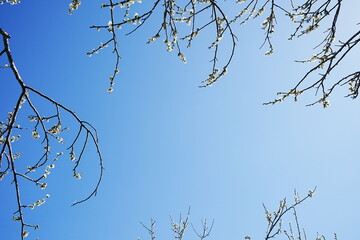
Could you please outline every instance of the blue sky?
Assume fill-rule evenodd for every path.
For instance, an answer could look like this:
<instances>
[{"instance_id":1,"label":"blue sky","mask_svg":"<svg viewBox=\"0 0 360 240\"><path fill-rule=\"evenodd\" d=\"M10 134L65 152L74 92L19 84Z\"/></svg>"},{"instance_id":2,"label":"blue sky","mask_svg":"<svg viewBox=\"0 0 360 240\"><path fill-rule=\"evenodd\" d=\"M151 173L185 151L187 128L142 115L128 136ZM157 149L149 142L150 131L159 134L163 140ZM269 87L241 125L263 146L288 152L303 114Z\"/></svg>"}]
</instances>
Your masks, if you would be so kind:
<instances>
[{"instance_id":1,"label":"blue sky","mask_svg":"<svg viewBox=\"0 0 360 240\"><path fill-rule=\"evenodd\" d=\"M279 26L279 35L274 38L275 56L263 57L265 49L259 50L262 34L258 22L250 23L238 31L239 40L236 56L227 75L211 88L197 88L211 68L208 62L211 56L207 49L207 35L200 36L191 49L185 51L189 64L183 64L174 53L167 53L159 40L150 46L144 43L157 29L155 19L137 33L127 37L121 35L119 48L122 58L114 92L107 95L108 77L113 69L113 56L110 48L90 58L85 53L108 39L106 31L97 32L88 28L91 24L108 23L107 10L99 10L99 3L84 2L72 16L67 15L68 2L48 2L37 0L30 3L25 1L15 6L2 5L0 9L1 27L12 35L11 46L16 64L25 82L72 109L83 119L92 123L98 129L105 168L105 175L98 195L86 203L73 207L69 206L90 192L96 181L98 165L93 149L89 148L80 171L85 174L80 181L72 177L72 162L65 156L56 163L56 167L48 179L49 186L43 191L24 183L23 200L33 202L47 193L52 195L43 206L25 213L28 223L40 225L40 230L30 232L29 239L129 239L149 239L139 222L149 223L151 217L157 220L156 230L158 239L171 238L169 215L175 218L191 206L191 222L198 227L204 218L216 220L210 239L240 239L247 235L259 240L265 235L266 223L262 202L273 210L284 196L291 201L295 187L302 196L317 185L317 194L298 209L299 218L310 239L318 232L330 238L335 231L341 239L351 239L359 235L359 230L353 227L358 223L359 203L359 169L357 131L360 114L357 110L358 101L344 98L345 90L336 91L331 99L331 107L323 110L321 106L304 107L317 97L310 93L301 98L299 102L288 101L272 106L263 106L262 103L274 99L275 92L290 89L308 67L292 61L312 55L313 39L319 34L290 42L286 41L287 25ZM14 192L9 175L1 184L0 232L4 240L18 239L19 225L11 220L16 207ZM0 115L2 120L13 106L18 89L10 75L1 70L2 85ZM26 161L40 153L32 146L31 132L23 131L23 139L13 146L24 155L19 161ZM344 20L338 26L344 36L350 33L357 21L353 2L344 4ZM355 57L359 54L358 49L335 76L356 68ZM34 97L34 101L42 112L52 111L51 106ZM68 138L77 126L64 114L65 125L70 127ZM26 126L29 109L24 108L19 124ZM189 228L188 238L194 237ZM3 57L0 63L5 64Z\"/></svg>"}]
</instances>

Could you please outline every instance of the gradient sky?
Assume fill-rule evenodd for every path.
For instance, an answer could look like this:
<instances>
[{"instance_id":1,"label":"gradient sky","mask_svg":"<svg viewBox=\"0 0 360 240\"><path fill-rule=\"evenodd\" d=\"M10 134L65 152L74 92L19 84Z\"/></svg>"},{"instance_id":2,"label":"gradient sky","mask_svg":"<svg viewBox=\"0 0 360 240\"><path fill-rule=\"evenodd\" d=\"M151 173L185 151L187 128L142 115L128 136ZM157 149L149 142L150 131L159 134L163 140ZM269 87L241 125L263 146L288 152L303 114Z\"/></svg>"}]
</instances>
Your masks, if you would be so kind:
<instances>
[{"instance_id":1,"label":"gradient sky","mask_svg":"<svg viewBox=\"0 0 360 240\"><path fill-rule=\"evenodd\" d=\"M75 111L79 117L92 123L98 129L105 168L105 175L97 196L79 206L69 207L74 201L79 200L92 190L97 178L97 161L93 148L89 148L80 170L84 175L80 181L72 177L72 164L67 155L60 159L47 181L49 185L45 191L24 183L22 193L24 201L33 202L47 194L52 195L45 204L34 210L25 212L28 223L41 225L38 231L31 230L29 239L74 240L150 239L139 222L149 223L151 218L157 220L156 231L158 239L171 239L169 215L176 218L191 206L191 222L198 228L204 218L216 220L210 239L243 239L247 234L258 240L264 237L267 223L261 203L273 210L284 196L292 203L294 188L304 197L308 190L317 186L316 195L298 208L301 224L307 231L308 239L314 239L317 232L331 238L335 231L340 239L354 239L358 236L360 185L357 128L360 117L358 100L345 99L346 89L337 90L330 99L331 107L324 110L320 105L304 107L318 98L311 91L295 103L289 100L271 107L261 104L276 98L276 92L290 89L309 66L294 63L294 59L303 59L312 55L312 49L319 34L290 42L285 40L291 31L286 24L278 24L278 35L274 36L275 54L269 58L263 56L266 49L259 50L263 36L259 22L251 23L240 29L237 53L227 75L211 88L197 88L210 71L207 35L200 36L191 49L184 50L189 63L183 64L174 53L167 53L161 41L148 45L144 43L158 28L156 19L152 20L139 32L127 37L120 35L119 48L122 57L114 92L107 95L108 77L113 70L114 57L110 48L90 58L85 53L108 39L108 32L89 29L90 25L108 23L107 10L99 8L100 3L83 2L79 10L71 16L67 14L68 2L35 0L22 2L16 6L4 5L0 7L1 27L11 35L11 46L15 62L25 82ZM9 174L0 186L0 240L18 240L19 224L12 221L12 214L16 209L14 191ZM1 69L0 115L3 120L14 105L18 88L10 74ZM360 4L356 1L345 1L339 28L340 34L347 37L356 26ZM24 139L13 146L23 155L18 166L27 166L27 161L38 154L30 130L21 132ZM359 51L355 51L334 77L356 70ZM34 97L34 101L44 114L52 111L51 106ZM69 126L69 138L77 126L64 113L64 126ZM26 126L28 110L23 109L18 123ZM192 239L194 233L189 228L188 239ZM7 62L1 57L1 66Z\"/></svg>"}]
</instances>

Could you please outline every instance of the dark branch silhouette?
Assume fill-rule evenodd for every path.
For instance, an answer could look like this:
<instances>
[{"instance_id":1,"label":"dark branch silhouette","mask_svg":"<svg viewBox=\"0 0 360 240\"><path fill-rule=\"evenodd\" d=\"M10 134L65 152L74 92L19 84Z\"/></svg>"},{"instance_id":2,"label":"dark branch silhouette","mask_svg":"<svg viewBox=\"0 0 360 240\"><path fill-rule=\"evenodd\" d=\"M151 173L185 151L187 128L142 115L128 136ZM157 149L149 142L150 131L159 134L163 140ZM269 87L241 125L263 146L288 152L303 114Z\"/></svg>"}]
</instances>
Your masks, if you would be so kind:
<instances>
[{"instance_id":1,"label":"dark branch silhouette","mask_svg":"<svg viewBox=\"0 0 360 240\"><path fill-rule=\"evenodd\" d=\"M91 26L92 29L109 31L110 36L106 41L87 53L90 57L110 45L115 57L114 68L110 75L108 93L112 92L115 80L119 72L121 58L118 44L119 32L124 26L131 26L126 35L132 34L140 30L157 11L161 14L160 22L146 43L150 44L162 37L166 51L175 51L182 62L187 62L183 49L191 47L193 42L200 34L207 33L213 34L206 46L212 53L209 75L201 83L200 87L210 87L226 74L233 60L237 46L236 25L244 26L246 22L263 17L265 18L260 28L264 31L264 38L259 48L266 47L265 55L273 55L275 47L272 41L279 14L285 15L295 26L290 32L289 41L311 33L317 29L325 29L322 42L314 44L316 53L310 58L298 63L315 64L303 74L289 91L279 92L279 98L263 104L275 104L293 96L296 102L300 95L311 90L322 96L308 105L320 103L325 108L329 106L329 98L336 88L347 85L349 92L346 96L355 99L359 96L360 71L349 72L334 80L332 74L358 45L360 38L359 24L355 25L353 34L345 39L334 41L337 37L338 22L341 17L343 0L305 0L297 4L295 0L288 2L272 0L238 0L239 12L233 16L228 15L223 1L207 0L188 0L181 2L174 0L156 0L137 14L131 7L135 4L141 4L141 0L126 0L117 2L109 0L100 7L109 10L109 18L103 23ZM4 121L0 121L0 181L9 174L14 186L17 206L13 219L21 223L21 240L28 236L30 228L38 229L38 225L31 225L26 222L23 210L42 205L50 195L26 205L21 198L21 179L31 183L43 190L47 187L46 179L53 169L57 160L62 156L63 152L53 154L54 143L64 143L61 133L67 130L63 122L62 114L68 114L79 127L67 149L70 160L74 162L72 175L79 179L83 174L77 171L90 144L94 145L99 164L99 178L92 192L82 200L76 202L72 205L81 203L96 195L103 175L103 162L96 129L88 122L82 120L70 109L41 92L25 84L15 64L9 43L10 35L0 28L2 43L0 57L7 59L8 64L0 67L2 71L10 71L20 90L13 108ZM314 194L312 190L305 198L296 200L294 204L288 207L285 199L280 202L279 209L271 214L265 207L267 219L269 223L265 240L272 238L283 232L289 240L294 240L297 234L299 239L306 239L305 232L300 230L295 207ZM16 130L31 131L32 138L39 140L44 152L24 170L19 169L16 159L21 157L13 143L22 137L15 134ZM182 239L184 232L188 228L189 212L185 220L180 217L179 222L171 221L176 238ZM295 217L296 230L291 229L282 231L281 222L284 215L292 211ZM28 117L31 124L31 129L24 128L18 124L22 107L27 107L32 112ZM196 235L202 240L209 236L212 229L205 220L202 225L202 231L195 231ZM34 96L54 107L44 113L33 100ZM80 7L80 0L71 0L69 14ZM155 240L154 229L155 221L151 220L150 227L143 226L148 230L152 240ZM20 0L2 0L0 4L18 4ZM224 55L224 41L229 38L230 47ZM189 27L185 33L184 25Z\"/></svg>"},{"instance_id":2,"label":"dark branch silhouette","mask_svg":"<svg viewBox=\"0 0 360 240\"><path fill-rule=\"evenodd\" d=\"M247 21L265 16L261 27L265 34L261 49L265 45L268 49L264 55L273 55L275 47L270 39L275 32L277 21L276 16L280 14L285 15L295 26L288 38L290 40L312 33L315 29L325 29L323 41L314 44L320 51L314 54L310 59L297 62L304 63L317 62L315 66L309 69L293 88L286 92L278 92L279 98L263 104L273 104L284 101L288 96L293 96L296 102L298 96L314 88L316 94L320 92L322 96L312 104L320 103L325 107L329 106L328 98L336 87L348 84L350 93L346 95L354 99L358 96L359 76L359 71L347 74L335 82L329 78L331 74L357 45L360 41L359 30L355 30L353 35L345 41L335 42L337 31L337 25L341 10L342 0L308 0L297 5L295 1L286 2L271 0L238 0L236 5L239 5L239 14L229 17L221 1L207 0L193 0L181 2L174 0L155 0L153 5L149 9L145 9L140 13L133 12L131 7L135 4L141 4L141 0L127 0L116 2L109 0L108 4L104 4L100 7L109 9L109 24L95 25L90 27L99 30L104 29L110 32L111 38L88 53L90 56L98 52L110 43L113 45L113 51L116 57L114 72L110 77L110 86L107 92L112 92L115 78L119 70L120 57L117 40L119 31L124 25L133 25L133 29L125 35L131 34L143 27L149 18L156 12L162 13L161 23L154 35L149 39L148 44L162 37L167 51L175 50L182 62L186 63L186 58L183 52L184 42L186 47L190 47L193 41L201 32L206 31L214 34L214 40L209 43L208 48L213 51L212 64L210 75L201 83L200 87L210 86L224 76L232 62L237 45L237 37L234 31L236 24L244 25ZM223 38L230 38L231 47L225 59L219 59L219 51L224 51L221 45ZM79 7L79 1L73 2L70 6L71 12ZM182 24L189 25L190 32L184 34Z\"/></svg>"},{"instance_id":3,"label":"dark branch silhouette","mask_svg":"<svg viewBox=\"0 0 360 240\"><path fill-rule=\"evenodd\" d=\"M264 238L266 240L274 239L277 237L284 236L290 240L306 240L307 238L305 229L302 229L297 213L297 208L305 201L313 197L316 187L312 190L309 190L307 195L301 198L296 190L294 192L294 202L289 205L286 198L280 201L278 208L272 212L267 209L265 205L264 206L266 220L268 224ZM207 220L202 221L201 229L197 231L190 222L190 207L184 220L180 214L179 220L175 221L170 217L171 228L174 234L172 238L179 240L183 239L189 224L190 224L198 239L203 240L209 236L213 229L214 219L209 226ZM151 219L149 227L142 223L141 224L147 231L151 239L152 240L156 240L155 227L156 220ZM294 223L289 222L287 226L283 227L283 222L288 219L292 219ZM316 240L325 240L325 236L317 234ZM243 239L252 240L251 236L247 235ZM336 234L334 234L334 239L337 240Z\"/></svg>"},{"instance_id":4,"label":"dark branch silhouette","mask_svg":"<svg viewBox=\"0 0 360 240\"><path fill-rule=\"evenodd\" d=\"M62 128L62 120L60 114L62 112L69 114L75 122L80 126L76 136L68 148L71 160L75 162L73 169L73 176L76 178L81 178L82 174L77 172L78 167L82 159L83 154L90 141L94 144L97 156L99 160L100 174L97 182L92 192L85 198L72 204L75 205L86 201L97 193L103 174L103 161L99 145L96 129L89 123L82 120L70 109L41 92L25 84L16 66L11 52L9 43L10 35L2 29L0 29L0 34L2 38L3 48L0 53L0 57L6 57L8 63L2 69L2 71L10 70L21 91L17 98L14 109L8 115L6 121L0 121L0 179L2 179L10 172L14 185L17 202L17 210L14 214L13 220L21 222L21 240L29 234L28 228L38 229L39 225L31 225L26 223L23 211L24 208L31 208L42 205L50 195L31 204L24 204L21 198L21 185L18 178L21 178L43 189L47 187L45 180L55 166L55 163L63 153L56 153L55 158L51 159L51 147L54 140L59 143L64 143L63 139L59 135L68 128ZM28 130L17 125L17 119L21 114L21 108L27 106L32 110L33 114L28 117L33 126L31 134L33 139L42 139L41 144L45 152L34 162L28 162L29 165L24 172L18 168L17 163L15 159L20 157L20 154L14 152L13 142L17 141L21 136L14 136L14 129ZM35 95L44 101L50 103L54 106L55 114L48 116L42 115L35 104L31 100L32 95ZM80 147L80 153L77 158L74 151ZM36 169L44 172L37 175L34 172Z\"/></svg>"}]
</instances>

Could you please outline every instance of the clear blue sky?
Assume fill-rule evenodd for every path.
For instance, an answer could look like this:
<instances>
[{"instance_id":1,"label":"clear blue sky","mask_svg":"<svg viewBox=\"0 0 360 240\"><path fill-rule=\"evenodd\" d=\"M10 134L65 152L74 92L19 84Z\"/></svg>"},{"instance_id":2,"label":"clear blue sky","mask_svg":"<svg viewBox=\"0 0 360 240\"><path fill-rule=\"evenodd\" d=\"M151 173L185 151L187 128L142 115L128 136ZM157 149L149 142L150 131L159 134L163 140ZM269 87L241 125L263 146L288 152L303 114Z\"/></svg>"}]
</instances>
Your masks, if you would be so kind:
<instances>
[{"instance_id":1,"label":"clear blue sky","mask_svg":"<svg viewBox=\"0 0 360 240\"><path fill-rule=\"evenodd\" d=\"M12 35L11 43L14 59L25 82L74 110L81 118L90 122L98 129L105 168L105 174L98 196L76 207L69 206L90 192L96 180L97 161L91 147L80 170L84 175L82 180L72 178L71 161L65 156L56 163L56 167L48 179L49 186L44 191L24 183L23 200L32 203L47 193L52 197L42 206L26 213L27 223L40 225L40 230L30 232L29 239L76 240L149 239L139 222L149 223L151 217L157 220L156 228L158 239L169 239L172 235L169 222L169 214L175 218L191 206L191 222L198 227L204 218L216 221L210 239L243 239L247 234L258 240L265 236L266 222L262 202L274 209L281 198L286 197L291 201L295 187L303 196L316 185L318 189L315 196L298 209L300 220L310 239L318 232L330 238L335 231L341 239L355 239L360 233L358 228L360 207L358 139L360 115L358 100L344 99L345 91L340 89L331 99L331 107L325 110L320 106L304 107L316 98L310 92L297 103L289 101L273 106L263 106L262 103L274 99L275 92L290 89L308 67L292 62L312 55L312 41L317 35L290 42L284 40L290 31L283 24L278 27L279 36L274 38L275 56L263 57L265 50L259 50L263 35L257 22L239 30L237 54L226 77L213 86L205 89L197 87L209 72L210 54L207 49L207 36L200 37L191 49L185 51L188 61L186 65L181 63L175 53L167 53L161 41L150 46L144 43L157 29L156 20L152 21L137 33L125 38L122 34L119 41L122 58L114 93L107 95L108 77L112 70L114 57L109 48L90 59L85 53L108 39L108 33L88 29L90 25L108 23L107 10L99 10L100 3L83 2L80 9L71 16L67 15L68 1L24 1L15 6L1 5L0 10L1 27ZM19 225L11 220L16 207L14 192L9 175L0 185L0 238L6 240L18 240ZM4 118L14 105L14 96L18 89L10 75L1 70L0 117ZM341 34L347 35L355 26L359 2L347 1L344 6ZM29 130L15 146L23 155L19 161L25 162L37 155ZM337 74L356 69L359 50ZM44 113L52 107L35 98L35 102ZM24 109L19 123L26 126L28 110ZM64 115L70 130L75 131L76 126ZM188 239L194 236L189 228ZM23 167L28 164L18 163ZM5 64L3 57L0 63Z\"/></svg>"}]
</instances>

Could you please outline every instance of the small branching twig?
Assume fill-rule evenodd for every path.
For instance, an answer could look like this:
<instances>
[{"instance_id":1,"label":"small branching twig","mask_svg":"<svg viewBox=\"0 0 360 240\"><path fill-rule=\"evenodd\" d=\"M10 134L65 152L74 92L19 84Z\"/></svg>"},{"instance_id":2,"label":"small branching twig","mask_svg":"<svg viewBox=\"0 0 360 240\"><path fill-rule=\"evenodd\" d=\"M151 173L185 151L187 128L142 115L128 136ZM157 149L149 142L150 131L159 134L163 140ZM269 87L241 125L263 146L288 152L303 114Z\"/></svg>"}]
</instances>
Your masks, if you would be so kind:
<instances>
[{"instance_id":1,"label":"small branching twig","mask_svg":"<svg viewBox=\"0 0 360 240\"><path fill-rule=\"evenodd\" d=\"M145 24L152 15L157 11L162 12L162 21L155 34L146 42L149 44L155 41L162 36L167 51L171 51L176 50L178 56L182 62L186 63L187 61L182 49L182 42L187 42L186 47L190 47L193 41L200 33L213 26L215 30L215 40L210 43L209 49L213 49L212 68L211 73L208 78L203 81L201 87L210 86L220 78L225 75L234 55L236 46L236 37L232 29L231 21L216 1L208 0L190 0L180 4L174 0L155 0L153 5L149 9L139 13L132 13L131 8L133 4L137 3L141 4L141 0L127 0L116 2L109 0L107 4L101 5L101 8L109 8L109 19L108 24L94 25L90 27L99 31L104 29L111 33L111 37L104 43L102 43L97 47L87 53L90 56L106 47L111 43L113 44L113 52L116 56L116 60L114 72L110 77L110 86L108 90L109 93L113 91L114 80L119 70L118 69L120 58L117 41L118 36L118 32L124 25L134 25L133 29L124 35L132 34ZM229 35L232 43L231 51L227 59L223 65L219 67L218 59L220 42L226 34ZM182 22L191 27L190 34L184 34L180 37L179 29L183 28L181 27ZM210 20L204 23L196 21L201 15L205 16L210 14ZM79 4L70 3L71 12L78 8ZM116 11L121 13L115 15Z\"/></svg>"},{"instance_id":2,"label":"small branching twig","mask_svg":"<svg viewBox=\"0 0 360 240\"><path fill-rule=\"evenodd\" d=\"M209 236L212 230L214 223L214 219L212 222L209 228L209 225L208 227L207 219L205 219L202 223L202 231L200 232L196 231L196 230L193 225L192 223L191 225L194 231L199 238L201 240L203 240Z\"/></svg>"},{"instance_id":3,"label":"small branching twig","mask_svg":"<svg viewBox=\"0 0 360 240\"><path fill-rule=\"evenodd\" d=\"M307 63L317 62L314 67L307 71L294 87L287 92L281 92L277 93L280 97L270 102L264 103L266 105L284 101L287 98L292 96L297 102L298 96L311 89L315 89L315 94L321 92L321 97L316 101L307 105L310 106L320 103L326 109L330 104L329 98L336 87L348 84L350 93L346 96L353 99L357 98L358 94L359 78L359 70L349 74L332 84L328 84L330 75L348 55L351 51L355 49L360 41L360 31L358 30L345 41L338 41L338 43L334 43L337 31L337 24L339 17L341 8L342 0L338 0L334 1L328 0L322 2L318 1L309 0L299 6L294 8L287 15L297 26L294 32L289 39L302 36L309 33L318 28L325 18L332 18L331 24L325 32L325 38L314 49L322 49L309 59L296 62ZM320 76L310 83L304 83L312 77L316 72ZM300 30L304 28L306 30Z\"/></svg>"},{"instance_id":4,"label":"small branching twig","mask_svg":"<svg viewBox=\"0 0 360 240\"><path fill-rule=\"evenodd\" d=\"M170 216L171 229L174 233L173 238L177 240L182 240L188 227L190 218L190 206L189 208L186 216L184 220L182 216L180 213L179 219L178 221L174 221L172 217ZM192 224L191 225L194 231L200 240L203 240L209 236L211 232L213 227L214 221L212 221L212 223L210 227L208 226L206 218L202 223L202 230L198 231L194 228ZM144 225L141 221L140 223L148 232L151 238L151 240L155 240L156 236L155 235L155 222L152 218L149 226Z\"/></svg>"},{"instance_id":5,"label":"small branching twig","mask_svg":"<svg viewBox=\"0 0 360 240\"><path fill-rule=\"evenodd\" d=\"M289 240L306 240L305 230L301 231L301 230L297 215L296 208L299 205L309 198L313 197L314 193L315 193L316 187L312 190L309 190L308 194L301 199L299 195L295 190L294 195L294 202L292 205L288 206L286 198L280 201L277 211L271 212L267 209L265 205L263 205L265 211L266 219L268 223L265 240L268 240L274 238L280 234L284 232ZM289 226L289 231L283 229L282 225L284 216L291 211L293 212L295 223L297 236L296 237L290 222Z\"/></svg>"}]
</instances>

